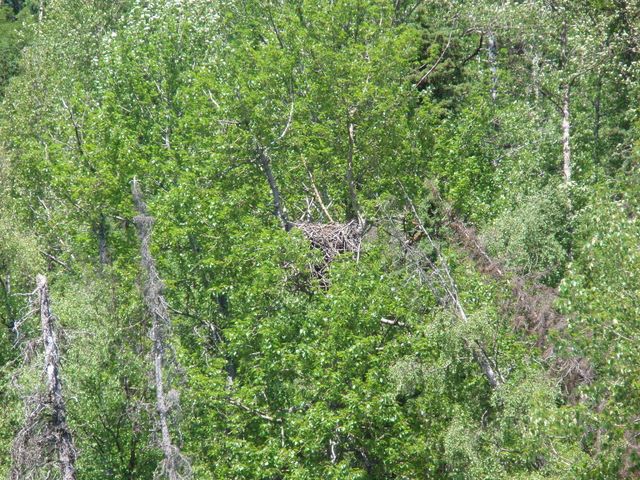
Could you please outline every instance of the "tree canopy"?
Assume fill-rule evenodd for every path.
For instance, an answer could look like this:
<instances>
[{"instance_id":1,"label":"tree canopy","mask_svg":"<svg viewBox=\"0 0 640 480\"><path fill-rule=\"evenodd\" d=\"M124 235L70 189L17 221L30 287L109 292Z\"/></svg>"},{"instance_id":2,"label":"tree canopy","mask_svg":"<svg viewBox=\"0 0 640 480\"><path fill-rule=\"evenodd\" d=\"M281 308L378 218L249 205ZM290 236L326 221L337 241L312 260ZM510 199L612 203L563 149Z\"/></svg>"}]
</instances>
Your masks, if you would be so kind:
<instances>
[{"instance_id":1,"label":"tree canopy","mask_svg":"<svg viewBox=\"0 0 640 480\"><path fill-rule=\"evenodd\" d=\"M640 474L640 372L639 127L640 4L613 0L436 1L432 0L0 0L0 403L0 474L11 479L399 479L636 479Z\"/></svg>"}]
</instances>

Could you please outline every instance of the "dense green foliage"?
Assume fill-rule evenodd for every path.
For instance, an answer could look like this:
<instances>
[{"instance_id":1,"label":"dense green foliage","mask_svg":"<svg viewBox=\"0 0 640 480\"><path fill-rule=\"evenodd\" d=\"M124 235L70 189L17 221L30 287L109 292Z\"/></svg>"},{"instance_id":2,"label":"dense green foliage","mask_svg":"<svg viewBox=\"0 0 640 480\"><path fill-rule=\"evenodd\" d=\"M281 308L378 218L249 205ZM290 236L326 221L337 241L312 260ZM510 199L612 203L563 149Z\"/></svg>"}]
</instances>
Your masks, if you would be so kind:
<instances>
[{"instance_id":1,"label":"dense green foliage","mask_svg":"<svg viewBox=\"0 0 640 480\"><path fill-rule=\"evenodd\" d=\"M151 479L162 475L150 328L130 184L137 177L155 222L151 249L163 281L172 325L165 368L173 439L191 465L193 479L633 479L640 475L640 353L640 253L637 97L640 92L640 4L619 1L245 0L44 0L0 3L0 398L0 476L10 474L12 440L23 424L25 397L42 386L37 317L31 305L37 272L49 276L53 309L61 326L62 378L80 479ZM355 232L357 247L329 253L311 232ZM60 478L54 463L34 471L34 478Z\"/></svg>"}]
</instances>

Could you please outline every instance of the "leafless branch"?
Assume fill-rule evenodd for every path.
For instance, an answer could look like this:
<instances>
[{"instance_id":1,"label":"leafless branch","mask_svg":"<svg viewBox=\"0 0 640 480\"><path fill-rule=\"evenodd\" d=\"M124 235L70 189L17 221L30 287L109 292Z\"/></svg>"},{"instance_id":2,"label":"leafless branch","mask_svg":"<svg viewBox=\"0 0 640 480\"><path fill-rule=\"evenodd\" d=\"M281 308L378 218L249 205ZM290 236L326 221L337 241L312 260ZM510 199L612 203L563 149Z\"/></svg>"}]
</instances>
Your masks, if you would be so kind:
<instances>
[{"instance_id":1,"label":"leafless branch","mask_svg":"<svg viewBox=\"0 0 640 480\"><path fill-rule=\"evenodd\" d=\"M277 423L281 423L283 422L282 418L274 417L266 414L256 409L247 406L239 401L232 398L228 398L229 403L234 406L242 410L257 416L258 417L267 421Z\"/></svg>"},{"instance_id":2,"label":"leafless branch","mask_svg":"<svg viewBox=\"0 0 640 480\"><path fill-rule=\"evenodd\" d=\"M70 119L74 128L76 142L78 150L80 155L84 155L83 146L83 140L80 126L77 121L74 113L72 109L66 102L63 98L62 103L65 109L68 111Z\"/></svg>"},{"instance_id":3,"label":"leafless branch","mask_svg":"<svg viewBox=\"0 0 640 480\"><path fill-rule=\"evenodd\" d=\"M469 322L468 316L459 298L458 291L456 283L451 274L448 262L422 222L416 208L404 187L400 182L400 186L404 193L407 202L413 214L415 223L428 241L436 254L436 263L429 259L428 262L434 272L440 288L445 292L448 298L444 305L452 305L455 315L465 324ZM463 338L464 345L471 351L476 362L477 362L491 387L496 389L504 381L494 362L489 358L484 347L477 341L473 341ZM433 291L437 294L437 290Z\"/></svg>"},{"instance_id":4,"label":"leafless branch","mask_svg":"<svg viewBox=\"0 0 640 480\"><path fill-rule=\"evenodd\" d=\"M42 250L39 250L40 253L47 258L51 260L55 263L61 266L67 270L71 272L71 268L64 262L60 260L54 256Z\"/></svg>"},{"instance_id":5,"label":"leafless branch","mask_svg":"<svg viewBox=\"0 0 640 480\"><path fill-rule=\"evenodd\" d=\"M333 223L334 221L323 201L319 191L316 185L315 180L313 174L311 170L308 166L303 156L302 161L305 168L309 177L314 195L323 213L328 220Z\"/></svg>"},{"instance_id":6,"label":"leafless branch","mask_svg":"<svg viewBox=\"0 0 640 480\"><path fill-rule=\"evenodd\" d=\"M481 31L480 33L479 42L477 48L469 55L462 61L462 66L466 65L467 61L468 62L475 57L476 57L481 50L484 42L484 35Z\"/></svg>"},{"instance_id":7,"label":"leafless branch","mask_svg":"<svg viewBox=\"0 0 640 480\"><path fill-rule=\"evenodd\" d=\"M293 118L295 103L294 99L292 94L291 104L288 119L286 124L285 127L280 135L273 144L283 139L286 135L291 126Z\"/></svg>"},{"instance_id":8,"label":"leafless branch","mask_svg":"<svg viewBox=\"0 0 640 480\"><path fill-rule=\"evenodd\" d=\"M380 322L384 324L395 326L399 326L403 327L407 325L406 324L397 320L398 319L393 319L381 318Z\"/></svg>"},{"instance_id":9,"label":"leafless branch","mask_svg":"<svg viewBox=\"0 0 640 480\"><path fill-rule=\"evenodd\" d=\"M436 61L431 67L420 79L416 84L417 88L423 87L428 78L442 61L450 46L453 31L450 31L448 37L447 42L439 57Z\"/></svg>"}]
</instances>

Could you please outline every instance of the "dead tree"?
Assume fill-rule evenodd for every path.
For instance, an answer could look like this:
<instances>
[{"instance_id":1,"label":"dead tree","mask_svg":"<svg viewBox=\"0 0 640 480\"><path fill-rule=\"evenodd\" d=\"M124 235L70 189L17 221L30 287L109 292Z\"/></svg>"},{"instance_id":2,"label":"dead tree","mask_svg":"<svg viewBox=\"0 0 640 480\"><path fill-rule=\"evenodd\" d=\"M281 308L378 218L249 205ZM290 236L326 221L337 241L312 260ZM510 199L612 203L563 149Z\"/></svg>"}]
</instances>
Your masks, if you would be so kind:
<instances>
[{"instance_id":1,"label":"dead tree","mask_svg":"<svg viewBox=\"0 0 640 480\"><path fill-rule=\"evenodd\" d=\"M429 232L421 221L416 208L406 192L402 186L408 204L417 226L429 243L435 254L435 258L423 254L419 249L412 245L406 244L407 259L411 262L417 271L420 282L428 285L440 305L444 307L448 307L458 320L464 324L469 324L468 315L459 298L457 284L452 275L448 261ZM478 340L471 340L463 338L463 344L471 353L474 359L482 371L490 386L495 389L505 382L500 372L494 359L490 357L485 346ZM428 271L423 268L428 266Z\"/></svg>"},{"instance_id":2,"label":"dead tree","mask_svg":"<svg viewBox=\"0 0 640 480\"><path fill-rule=\"evenodd\" d=\"M571 138L570 103L571 93L571 89L574 79L571 79L562 86L562 97L560 110L562 117L562 136L563 158L563 172L565 183L570 184L572 179L571 175L572 171L571 146L570 142ZM568 27L566 19L563 19L561 34L561 64L564 69L568 62Z\"/></svg>"},{"instance_id":3,"label":"dead tree","mask_svg":"<svg viewBox=\"0 0 640 480\"><path fill-rule=\"evenodd\" d=\"M66 423L66 410L60 375L60 355L55 324L56 319L51 311L47 280L45 276L38 274L36 292L39 306L44 356L45 391L35 393L26 400L27 409L25 424L16 437L12 449L12 468L10 476L11 480L21 480L32 478L35 472L49 463L48 459L56 454L62 480L76 480L75 466L76 454L72 435Z\"/></svg>"},{"instance_id":4,"label":"dead tree","mask_svg":"<svg viewBox=\"0 0 640 480\"><path fill-rule=\"evenodd\" d=\"M42 335L44 347L44 355L48 401L51 406L51 423L52 429L55 433L60 467L63 480L75 480L75 450L72 437L66 423L66 411L64 399L62 392L62 385L59 373L60 369L60 359L54 326L55 318L51 313L47 281L46 277L38 274L37 285L39 296Z\"/></svg>"},{"instance_id":5,"label":"dead tree","mask_svg":"<svg viewBox=\"0 0 640 480\"><path fill-rule=\"evenodd\" d=\"M571 82L563 86L561 111L562 117L562 136L563 158L563 175L566 184L570 184L572 179L572 170L571 147L571 127L570 112Z\"/></svg>"},{"instance_id":6,"label":"dead tree","mask_svg":"<svg viewBox=\"0 0 640 480\"><path fill-rule=\"evenodd\" d=\"M572 95L579 82L585 77L593 75L597 78L603 70L605 63L612 53L611 37L607 30L606 23L602 23L593 19L585 19L583 25L578 25L580 14L574 15L566 8L573 2L563 2L561 10L552 3L551 13L555 16L560 18L559 33L559 55L555 72L559 76L557 84L552 87L538 89L555 107L561 119L562 171L565 185L573 185L572 129ZM590 38L597 40L589 48L577 49L572 43L572 31L578 32L582 29L588 30ZM539 64L533 64L534 82L540 81ZM537 53L534 58L538 63L540 58Z\"/></svg>"},{"instance_id":7,"label":"dead tree","mask_svg":"<svg viewBox=\"0 0 640 480\"><path fill-rule=\"evenodd\" d=\"M173 443L169 427L169 404L165 387L164 371L167 359L167 354L170 349L168 342L171 329L171 322L168 310L168 306L163 294L164 286L156 267L155 261L151 253L150 247L154 218L148 214L141 190L135 178L132 183L132 191L133 201L138 214L134 220L140 242L141 265L143 270L144 278L143 299L152 322L150 336L153 343L152 354L156 392L156 409L161 435L160 444L164 457L160 470L160 474L171 480L190 478L191 472L189 461L182 455L178 446ZM174 399L171 406L176 406Z\"/></svg>"},{"instance_id":8,"label":"dead tree","mask_svg":"<svg viewBox=\"0 0 640 480\"><path fill-rule=\"evenodd\" d=\"M456 245L472 260L479 272L500 282L504 282L510 288L510 298L503 302L502 307L504 314L512 317L514 327L527 333L535 339L535 346L541 349L543 359L548 365L552 373L561 380L565 392L570 399L575 400L578 386L591 383L596 373L587 357L562 355L557 350L557 335L562 335L567 325L567 319L556 310L554 306L558 298L557 290L541 283L533 277L528 279L509 267L501 259L491 258L479 234L473 226L466 223L459 217L451 205L446 202L435 185L431 184L431 193L436 205L438 214L444 221L444 236L451 244Z\"/></svg>"}]
</instances>

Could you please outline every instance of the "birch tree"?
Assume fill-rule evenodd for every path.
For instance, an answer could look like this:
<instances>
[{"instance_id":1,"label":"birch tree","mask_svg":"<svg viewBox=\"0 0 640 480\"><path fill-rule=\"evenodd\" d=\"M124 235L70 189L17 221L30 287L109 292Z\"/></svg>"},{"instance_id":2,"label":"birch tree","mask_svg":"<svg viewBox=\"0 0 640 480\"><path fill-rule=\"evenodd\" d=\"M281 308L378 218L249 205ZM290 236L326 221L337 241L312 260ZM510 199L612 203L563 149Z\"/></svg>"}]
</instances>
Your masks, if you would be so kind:
<instances>
[{"instance_id":1,"label":"birch tree","mask_svg":"<svg viewBox=\"0 0 640 480\"><path fill-rule=\"evenodd\" d=\"M527 45L526 56L535 90L552 104L560 118L562 170L562 176L565 184L569 185L573 182L576 168L573 147L573 134L574 124L572 118L574 93L579 84L586 81L591 76L599 77L616 41L607 30L608 18L606 14L591 15L574 2L562 0L555 0L548 2L528 1L516 9L506 11L510 15L516 14L523 21L518 25L514 25L512 32Z\"/></svg>"}]
</instances>

